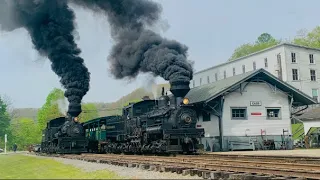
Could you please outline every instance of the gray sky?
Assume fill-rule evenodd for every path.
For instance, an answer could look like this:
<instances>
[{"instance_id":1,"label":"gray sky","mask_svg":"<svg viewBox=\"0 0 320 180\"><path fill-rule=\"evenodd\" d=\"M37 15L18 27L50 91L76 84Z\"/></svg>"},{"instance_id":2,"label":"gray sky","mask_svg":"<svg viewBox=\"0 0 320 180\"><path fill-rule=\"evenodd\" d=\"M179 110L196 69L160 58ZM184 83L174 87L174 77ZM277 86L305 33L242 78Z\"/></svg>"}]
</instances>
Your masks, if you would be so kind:
<instances>
[{"instance_id":1,"label":"gray sky","mask_svg":"<svg viewBox=\"0 0 320 180\"><path fill-rule=\"evenodd\" d=\"M170 26L162 35L170 39L175 39L189 46L189 59L195 60L195 70L205 69L209 65L215 65L226 61L231 55L234 49L241 44L254 41L262 32L267 32L277 38L287 39L293 38L299 29L311 29L318 25L318 8L320 4L319 0L300 1L296 0L269 0L263 1L242 0L155 0L162 4L163 10L162 18L168 22ZM55 87L61 88L58 77L51 70L49 60L39 57L33 48L28 33L23 29L18 29L12 32L0 32L0 76L2 80L0 94L9 96L17 108L26 107L41 107L48 93ZM104 18L82 9L75 9L78 36L78 46L82 49L82 55L91 74L91 88L84 98L84 102L112 102L129 93L136 88L141 87L146 80L146 76L140 76L137 80L130 83L124 80L114 80L107 71L108 65L107 58L112 42L109 33L108 23Z\"/></svg>"}]
</instances>

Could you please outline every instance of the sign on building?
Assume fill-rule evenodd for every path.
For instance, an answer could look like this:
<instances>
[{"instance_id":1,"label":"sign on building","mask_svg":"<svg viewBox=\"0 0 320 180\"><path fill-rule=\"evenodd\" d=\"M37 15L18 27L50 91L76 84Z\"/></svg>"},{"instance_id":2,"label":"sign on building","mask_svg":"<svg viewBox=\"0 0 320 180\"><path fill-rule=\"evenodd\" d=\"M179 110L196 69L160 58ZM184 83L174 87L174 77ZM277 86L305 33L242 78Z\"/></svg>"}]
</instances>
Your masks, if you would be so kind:
<instances>
[{"instance_id":1,"label":"sign on building","mask_svg":"<svg viewBox=\"0 0 320 180\"><path fill-rule=\"evenodd\" d=\"M262 104L262 102L260 101L250 101L250 106L261 106Z\"/></svg>"}]
</instances>

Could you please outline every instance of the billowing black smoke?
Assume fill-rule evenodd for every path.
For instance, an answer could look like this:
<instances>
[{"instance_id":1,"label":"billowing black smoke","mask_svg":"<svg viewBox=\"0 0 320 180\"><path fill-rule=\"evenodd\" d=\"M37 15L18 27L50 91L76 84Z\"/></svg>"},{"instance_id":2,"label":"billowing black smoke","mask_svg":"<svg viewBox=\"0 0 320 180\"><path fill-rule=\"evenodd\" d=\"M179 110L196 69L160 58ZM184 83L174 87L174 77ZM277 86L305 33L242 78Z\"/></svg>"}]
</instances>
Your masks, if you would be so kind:
<instances>
[{"instance_id":1,"label":"billowing black smoke","mask_svg":"<svg viewBox=\"0 0 320 180\"><path fill-rule=\"evenodd\" d=\"M2 25L2 29L10 31L20 27L26 28L30 35L35 48L40 54L48 57L52 63L52 70L61 78L60 81L64 88L66 88L65 95L69 102L69 106L68 113L73 116L78 116L81 112L81 101L83 97L89 89L90 74L84 64L84 60L79 55L81 52L74 40L73 33L75 29L74 21L75 17L74 13L68 6L66 0L8 0L10 1L0 0L0 24Z\"/></svg>"},{"instance_id":2,"label":"billowing black smoke","mask_svg":"<svg viewBox=\"0 0 320 180\"><path fill-rule=\"evenodd\" d=\"M69 0L76 4L93 10L96 12L101 12L107 15L111 28L112 36L116 42L112 49L111 53L108 59L110 63L110 70L116 79L121 79L125 77L134 78L141 72L151 72L155 75L162 76L165 80L169 80L172 89L176 87L181 89L187 89L186 94L189 89L189 83L192 78L193 74L191 63L188 62L186 58L188 48L176 41L164 39L161 36L150 30L146 29L147 27L155 24L159 18L161 12L161 8L157 3L146 0ZM184 93L178 96L184 96Z\"/></svg>"}]
</instances>

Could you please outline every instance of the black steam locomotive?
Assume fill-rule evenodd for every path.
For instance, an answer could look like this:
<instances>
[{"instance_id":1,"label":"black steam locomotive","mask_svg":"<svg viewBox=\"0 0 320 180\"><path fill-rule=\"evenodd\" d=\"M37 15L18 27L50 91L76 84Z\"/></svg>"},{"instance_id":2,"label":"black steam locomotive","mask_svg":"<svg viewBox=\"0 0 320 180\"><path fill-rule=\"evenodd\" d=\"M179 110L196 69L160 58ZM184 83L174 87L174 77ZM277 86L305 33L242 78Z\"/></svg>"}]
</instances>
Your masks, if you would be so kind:
<instances>
[{"instance_id":1,"label":"black steam locomotive","mask_svg":"<svg viewBox=\"0 0 320 180\"><path fill-rule=\"evenodd\" d=\"M78 122L78 118L76 117L66 116L68 117L60 117L52 120L48 122L45 130L43 130L43 135L42 139L41 148L40 148L42 153L57 153L61 154L72 153L80 153L87 152L88 140L85 136L84 128L82 124Z\"/></svg>"},{"instance_id":2,"label":"black steam locomotive","mask_svg":"<svg viewBox=\"0 0 320 180\"><path fill-rule=\"evenodd\" d=\"M196 112L190 104L188 98L183 98L189 90L189 87L181 86L176 86L170 89L173 95L170 97L164 94L164 87L162 90L162 96L157 100L146 99L136 103L130 104L126 107L123 108L122 116L110 116L98 118L84 123L84 127L86 132L86 136L89 140L88 150L91 152L106 153L134 153L138 154L143 153L150 153L154 154L159 153L179 153L183 152L188 153L193 153L204 147L200 142L200 138L204 136L204 129L196 128L197 118Z\"/></svg>"}]
</instances>

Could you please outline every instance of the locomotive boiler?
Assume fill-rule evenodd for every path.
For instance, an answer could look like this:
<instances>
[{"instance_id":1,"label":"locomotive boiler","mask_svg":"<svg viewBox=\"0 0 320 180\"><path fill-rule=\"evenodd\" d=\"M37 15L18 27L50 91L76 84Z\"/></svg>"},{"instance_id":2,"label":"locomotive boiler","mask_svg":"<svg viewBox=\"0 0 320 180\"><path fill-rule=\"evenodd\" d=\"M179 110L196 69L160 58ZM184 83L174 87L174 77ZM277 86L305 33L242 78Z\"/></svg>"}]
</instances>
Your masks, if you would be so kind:
<instances>
[{"instance_id":1,"label":"locomotive boiler","mask_svg":"<svg viewBox=\"0 0 320 180\"><path fill-rule=\"evenodd\" d=\"M85 123L84 126L87 132L87 136L90 140L89 150L103 153L182 153L193 153L204 147L200 142L200 138L204 136L204 128L196 128L197 119L197 115L192 105L189 104L189 100L183 97L189 92L189 86L181 85L176 85L171 87L172 95L169 96L164 93L164 87L162 90L162 95L159 99L155 100L146 99L139 102L130 104L123 108L122 116L114 116L102 117Z\"/></svg>"},{"instance_id":2,"label":"locomotive boiler","mask_svg":"<svg viewBox=\"0 0 320 180\"><path fill-rule=\"evenodd\" d=\"M59 153L63 154L70 153L78 153L87 152L88 141L85 136L84 131L83 125L79 121L78 117L72 117L70 114L66 117L60 117L49 121L46 128L43 132L41 147L41 152L46 153Z\"/></svg>"}]
</instances>

